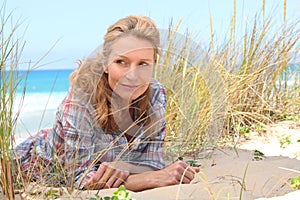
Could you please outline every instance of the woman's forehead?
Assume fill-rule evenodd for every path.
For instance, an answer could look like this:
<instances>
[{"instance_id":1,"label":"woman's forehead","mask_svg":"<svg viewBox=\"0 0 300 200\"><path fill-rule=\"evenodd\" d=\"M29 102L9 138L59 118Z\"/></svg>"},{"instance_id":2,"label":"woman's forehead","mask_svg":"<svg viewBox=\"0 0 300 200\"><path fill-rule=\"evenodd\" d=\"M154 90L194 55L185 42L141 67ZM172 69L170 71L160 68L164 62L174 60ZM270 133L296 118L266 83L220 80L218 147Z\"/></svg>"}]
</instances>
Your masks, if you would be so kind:
<instances>
[{"instance_id":1,"label":"woman's forehead","mask_svg":"<svg viewBox=\"0 0 300 200\"><path fill-rule=\"evenodd\" d=\"M144 39L137 38L132 36L128 36L120 38L113 43L111 49L111 53L115 56L119 55L123 55L134 52L140 52L142 51L151 53L152 51L153 53L153 46L148 40Z\"/></svg>"}]
</instances>

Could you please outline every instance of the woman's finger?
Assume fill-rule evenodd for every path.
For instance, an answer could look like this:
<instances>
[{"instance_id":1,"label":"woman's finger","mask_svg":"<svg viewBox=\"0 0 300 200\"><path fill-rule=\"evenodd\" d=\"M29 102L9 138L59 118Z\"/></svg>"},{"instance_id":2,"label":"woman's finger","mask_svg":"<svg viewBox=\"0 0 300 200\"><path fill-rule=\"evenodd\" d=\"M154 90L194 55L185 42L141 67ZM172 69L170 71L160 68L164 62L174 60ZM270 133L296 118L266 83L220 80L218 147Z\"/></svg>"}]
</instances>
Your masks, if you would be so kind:
<instances>
[{"instance_id":1,"label":"woman's finger","mask_svg":"<svg viewBox=\"0 0 300 200\"><path fill-rule=\"evenodd\" d=\"M105 166L101 168L106 170L103 172L101 178L96 181L95 181L96 179L93 180L92 188L95 189L102 189L106 187L107 183L107 182L111 177L111 175L114 169L113 169L108 166Z\"/></svg>"},{"instance_id":2,"label":"woman's finger","mask_svg":"<svg viewBox=\"0 0 300 200\"><path fill-rule=\"evenodd\" d=\"M107 166L103 165L100 165L97 171L87 182L84 186L84 188L95 189L96 189L98 183L101 177L102 177L106 170Z\"/></svg>"},{"instance_id":3,"label":"woman's finger","mask_svg":"<svg viewBox=\"0 0 300 200\"><path fill-rule=\"evenodd\" d=\"M99 181L95 183L93 183L91 188L95 190L103 189L104 188L106 183L105 182L101 182Z\"/></svg>"},{"instance_id":4,"label":"woman's finger","mask_svg":"<svg viewBox=\"0 0 300 200\"><path fill-rule=\"evenodd\" d=\"M130 173L128 172L130 171L121 171L121 172L114 184L113 183L112 187L116 188L120 186L121 184L125 182Z\"/></svg>"},{"instance_id":5,"label":"woman's finger","mask_svg":"<svg viewBox=\"0 0 300 200\"><path fill-rule=\"evenodd\" d=\"M107 167L106 171L104 173L101 178L100 177L99 183L103 185L103 187L101 189L104 187L107 182L112 176L115 170L115 169L108 167ZM104 182L104 186L103 184Z\"/></svg>"},{"instance_id":6,"label":"woman's finger","mask_svg":"<svg viewBox=\"0 0 300 200\"><path fill-rule=\"evenodd\" d=\"M179 179L179 183L183 184L187 184L191 182L191 180L185 176L182 176L180 180Z\"/></svg>"},{"instance_id":7,"label":"woman's finger","mask_svg":"<svg viewBox=\"0 0 300 200\"><path fill-rule=\"evenodd\" d=\"M194 178L194 173L192 172L188 169L184 171L183 176L190 180L191 182Z\"/></svg>"},{"instance_id":8,"label":"woman's finger","mask_svg":"<svg viewBox=\"0 0 300 200\"><path fill-rule=\"evenodd\" d=\"M107 167L108 166L104 165L101 164L98 169L96 173L92 178L91 182L98 182L106 171Z\"/></svg>"},{"instance_id":9,"label":"woman's finger","mask_svg":"<svg viewBox=\"0 0 300 200\"><path fill-rule=\"evenodd\" d=\"M112 188L114 183L117 182L115 181L119 179L115 176L111 176L107 181L104 186L103 188L107 189L108 188Z\"/></svg>"},{"instance_id":10,"label":"woman's finger","mask_svg":"<svg viewBox=\"0 0 300 200\"><path fill-rule=\"evenodd\" d=\"M130 171L119 170L117 169L113 172L115 173L111 176L114 177L108 181L107 184L110 187L114 187L112 188L118 187L126 180L130 173L128 172Z\"/></svg>"},{"instance_id":11,"label":"woman's finger","mask_svg":"<svg viewBox=\"0 0 300 200\"><path fill-rule=\"evenodd\" d=\"M199 173L200 172L200 168L198 167L193 167L192 170L194 173Z\"/></svg>"},{"instance_id":12,"label":"woman's finger","mask_svg":"<svg viewBox=\"0 0 300 200\"><path fill-rule=\"evenodd\" d=\"M112 188L117 188L122 184L123 184L125 180L121 178L118 178L114 183L112 186Z\"/></svg>"},{"instance_id":13,"label":"woman's finger","mask_svg":"<svg viewBox=\"0 0 300 200\"><path fill-rule=\"evenodd\" d=\"M107 180L109 176L108 172L112 170L111 169L106 163L102 163L99 167L97 171L89 180L85 185L84 187L86 188L95 189L102 189L105 185L106 181L103 178L105 175Z\"/></svg>"}]
</instances>

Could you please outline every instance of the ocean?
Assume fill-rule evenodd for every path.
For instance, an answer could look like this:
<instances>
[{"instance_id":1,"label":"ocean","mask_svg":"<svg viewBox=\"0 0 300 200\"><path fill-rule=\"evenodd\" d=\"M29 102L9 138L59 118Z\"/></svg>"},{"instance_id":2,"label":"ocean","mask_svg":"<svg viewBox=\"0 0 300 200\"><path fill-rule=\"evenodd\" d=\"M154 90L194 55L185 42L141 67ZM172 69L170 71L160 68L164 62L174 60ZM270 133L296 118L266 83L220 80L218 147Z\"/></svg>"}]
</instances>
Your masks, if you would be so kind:
<instances>
[{"instance_id":1,"label":"ocean","mask_svg":"<svg viewBox=\"0 0 300 200\"><path fill-rule=\"evenodd\" d=\"M20 77L23 77L21 82L19 84L16 93L14 109L14 113L20 112L17 122L15 136L17 144L22 141L28 137L34 135L40 130L46 128L51 128L55 119L56 110L58 106L66 95L70 86L69 81L69 76L74 69L69 69L65 70L35 70L31 71L26 75L27 71L19 71ZM25 97L22 102L21 100L24 87L26 88ZM28 77L27 78L26 82L24 77Z\"/></svg>"}]
</instances>

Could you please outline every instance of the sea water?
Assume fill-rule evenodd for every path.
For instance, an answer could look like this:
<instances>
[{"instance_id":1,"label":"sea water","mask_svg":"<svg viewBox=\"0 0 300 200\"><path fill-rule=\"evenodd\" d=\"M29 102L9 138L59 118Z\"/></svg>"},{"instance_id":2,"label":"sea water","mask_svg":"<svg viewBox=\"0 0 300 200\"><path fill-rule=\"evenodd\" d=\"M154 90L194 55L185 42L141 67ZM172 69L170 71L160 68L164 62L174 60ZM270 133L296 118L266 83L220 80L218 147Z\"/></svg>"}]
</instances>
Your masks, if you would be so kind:
<instances>
[{"instance_id":1,"label":"sea water","mask_svg":"<svg viewBox=\"0 0 300 200\"><path fill-rule=\"evenodd\" d=\"M73 70L69 69L67 70L34 70L27 73L27 71L19 71L19 76L22 81L18 85L15 98L14 109L14 113L19 113L19 115L16 126L15 139L16 137L16 144L22 141L28 137L36 134L39 130L52 127L54 122L57 108L66 95L70 86L69 81L69 76ZM24 89L25 89L24 99L22 98Z\"/></svg>"}]
</instances>

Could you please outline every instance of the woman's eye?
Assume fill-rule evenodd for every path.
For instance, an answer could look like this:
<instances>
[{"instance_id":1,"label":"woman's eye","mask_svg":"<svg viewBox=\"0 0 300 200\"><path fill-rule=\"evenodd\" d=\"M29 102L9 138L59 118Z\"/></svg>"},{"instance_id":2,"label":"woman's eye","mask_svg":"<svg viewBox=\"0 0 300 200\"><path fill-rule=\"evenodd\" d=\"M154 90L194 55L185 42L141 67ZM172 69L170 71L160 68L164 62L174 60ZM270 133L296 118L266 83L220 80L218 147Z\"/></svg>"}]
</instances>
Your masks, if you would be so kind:
<instances>
[{"instance_id":1,"label":"woman's eye","mask_svg":"<svg viewBox=\"0 0 300 200\"><path fill-rule=\"evenodd\" d=\"M114 62L120 65L124 65L125 64L124 60L119 59Z\"/></svg>"},{"instance_id":2,"label":"woman's eye","mask_svg":"<svg viewBox=\"0 0 300 200\"><path fill-rule=\"evenodd\" d=\"M140 64L139 62L139 66L149 66L149 64L145 62L141 62Z\"/></svg>"}]
</instances>

